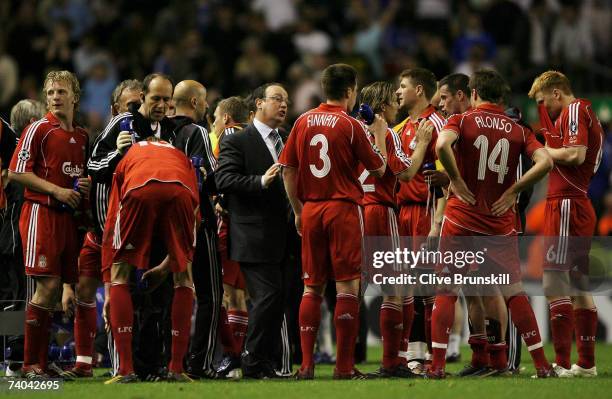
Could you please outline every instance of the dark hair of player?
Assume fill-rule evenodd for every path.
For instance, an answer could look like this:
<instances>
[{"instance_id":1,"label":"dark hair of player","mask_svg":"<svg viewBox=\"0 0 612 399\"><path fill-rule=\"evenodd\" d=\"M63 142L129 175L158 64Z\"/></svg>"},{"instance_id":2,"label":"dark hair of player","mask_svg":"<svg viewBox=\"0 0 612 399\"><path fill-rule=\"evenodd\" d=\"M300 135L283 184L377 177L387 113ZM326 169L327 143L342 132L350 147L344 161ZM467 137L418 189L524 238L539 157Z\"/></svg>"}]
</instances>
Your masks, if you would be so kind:
<instances>
[{"instance_id":1,"label":"dark hair of player","mask_svg":"<svg viewBox=\"0 0 612 399\"><path fill-rule=\"evenodd\" d=\"M498 72L491 70L481 70L474 73L470 80L469 86L471 90L475 90L479 97L484 101L498 104L503 102L509 86L505 80Z\"/></svg>"},{"instance_id":2,"label":"dark hair of player","mask_svg":"<svg viewBox=\"0 0 612 399\"><path fill-rule=\"evenodd\" d=\"M329 66L322 72L321 81L321 86L325 97L329 100L341 100L346 96L347 90L355 87L357 82L357 72L352 66L345 64L334 64Z\"/></svg>"},{"instance_id":3,"label":"dark hair of player","mask_svg":"<svg viewBox=\"0 0 612 399\"><path fill-rule=\"evenodd\" d=\"M390 105L392 101L396 101L395 90L392 84L388 82L379 81L370 84L363 88L360 93L361 95L361 102L366 103L371 107L374 113L378 113L382 112L383 105Z\"/></svg>"},{"instance_id":4,"label":"dark hair of player","mask_svg":"<svg viewBox=\"0 0 612 399\"><path fill-rule=\"evenodd\" d=\"M427 69L423 68L413 68L402 71L400 75L400 80L404 78L409 78L411 82L414 87L420 85L423 87L425 95L428 101L431 100L437 89L437 80L435 76L432 72Z\"/></svg>"},{"instance_id":5,"label":"dark hair of player","mask_svg":"<svg viewBox=\"0 0 612 399\"><path fill-rule=\"evenodd\" d=\"M470 94L469 85L469 76L461 73L454 73L448 75L441 79L439 83L439 87L446 85L448 86L448 89L452 95L455 95L460 89L468 98Z\"/></svg>"}]
</instances>

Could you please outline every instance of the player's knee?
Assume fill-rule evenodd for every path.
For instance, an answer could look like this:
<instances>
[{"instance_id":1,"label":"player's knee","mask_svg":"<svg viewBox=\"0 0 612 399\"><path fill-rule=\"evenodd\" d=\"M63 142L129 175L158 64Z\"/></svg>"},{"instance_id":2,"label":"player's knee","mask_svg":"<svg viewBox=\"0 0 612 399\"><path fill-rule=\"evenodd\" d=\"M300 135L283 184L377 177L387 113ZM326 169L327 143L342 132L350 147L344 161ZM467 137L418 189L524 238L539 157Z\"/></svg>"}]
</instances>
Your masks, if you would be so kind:
<instances>
[{"instance_id":1,"label":"player's knee","mask_svg":"<svg viewBox=\"0 0 612 399\"><path fill-rule=\"evenodd\" d=\"M184 271L182 272L177 272L173 273L173 275L174 283L175 287L180 286L192 288L193 284L192 280L188 271Z\"/></svg>"},{"instance_id":2,"label":"player's knee","mask_svg":"<svg viewBox=\"0 0 612 399\"><path fill-rule=\"evenodd\" d=\"M575 309L590 309L595 308L595 304L592 295L588 295L576 296L572 296L572 302Z\"/></svg>"},{"instance_id":3,"label":"player's knee","mask_svg":"<svg viewBox=\"0 0 612 399\"><path fill-rule=\"evenodd\" d=\"M77 287L76 293L78 300L89 303L94 301L97 288L98 284L98 280L94 278L88 277L80 277Z\"/></svg>"},{"instance_id":4,"label":"player's knee","mask_svg":"<svg viewBox=\"0 0 612 399\"><path fill-rule=\"evenodd\" d=\"M347 294L356 295L359 293L360 283L360 279L355 279L353 280L336 282L336 289L338 294Z\"/></svg>"},{"instance_id":5,"label":"player's knee","mask_svg":"<svg viewBox=\"0 0 612 399\"><path fill-rule=\"evenodd\" d=\"M126 263L114 263L111 268L111 280L113 283L126 284L129 282L130 272L131 274L132 267Z\"/></svg>"},{"instance_id":6,"label":"player's knee","mask_svg":"<svg viewBox=\"0 0 612 399\"><path fill-rule=\"evenodd\" d=\"M323 296L325 289L326 285L312 286L305 285L304 288L304 294L310 293L311 294L315 294L319 296Z\"/></svg>"},{"instance_id":7,"label":"player's knee","mask_svg":"<svg viewBox=\"0 0 612 399\"><path fill-rule=\"evenodd\" d=\"M402 297L400 296L384 296L383 298L383 302L391 303L402 306Z\"/></svg>"},{"instance_id":8,"label":"player's knee","mask_svg":"<svg viewBox=\"0 0 612 399\"><path fill-rule=\"evenodd\" d=\"M32 302L39 305L47 307L53 307L58 300L61 286L61 281L59 277L38 277L36 280L36 290L32 298Z\"/></svg>"}]
</instances>

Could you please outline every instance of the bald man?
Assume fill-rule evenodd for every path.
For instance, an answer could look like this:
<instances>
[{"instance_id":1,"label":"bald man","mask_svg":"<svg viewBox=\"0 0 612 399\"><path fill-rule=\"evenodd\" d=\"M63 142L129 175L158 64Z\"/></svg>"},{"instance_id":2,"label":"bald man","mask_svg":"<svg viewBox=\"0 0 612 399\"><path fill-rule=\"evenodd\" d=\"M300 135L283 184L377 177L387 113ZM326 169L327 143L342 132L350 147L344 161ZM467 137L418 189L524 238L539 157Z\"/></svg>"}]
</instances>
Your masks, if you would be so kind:
<instances>
[{"instance_id":1,"label":"bald man","mask_svg":"<svg viewBox=\"0 0 612 399\"><path fill-rule=\"evenodd\" d=\"M216 340L223 293L221 263L217 248L217 233L216 218L210 196L216 193L214 174L216 162L207 130L197 123L204 121L208 108L206 88L199 82L192 80L184 80L177 84L174 91L173 100L175 107L175 115L172 119L175 123L174 136L171 143L187 155L193 162L194 158L201 160L201 165L205 171L200 188L200 205L202 222L197 233L196 248L193 261L193 278L198 302L195 325L195 333L193 338L187 371L191 378L218 378L213 366L213 360L216 348Z\"/></svg>"}]
</instances>

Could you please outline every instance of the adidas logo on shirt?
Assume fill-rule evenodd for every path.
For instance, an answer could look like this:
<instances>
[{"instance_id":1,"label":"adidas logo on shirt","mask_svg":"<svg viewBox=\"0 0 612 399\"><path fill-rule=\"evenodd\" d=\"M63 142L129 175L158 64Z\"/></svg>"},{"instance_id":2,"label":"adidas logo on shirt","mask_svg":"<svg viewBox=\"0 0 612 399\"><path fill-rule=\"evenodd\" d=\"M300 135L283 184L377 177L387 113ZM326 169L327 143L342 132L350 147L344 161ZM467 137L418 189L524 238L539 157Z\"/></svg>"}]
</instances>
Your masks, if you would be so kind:
<instances>
[{"instance_id":1,"label":"adidas logo on shirt","mask_svg":"<svg viewBox=\"0 0 612 399\"><path fill-rule=\"evenodd\" d=\"M69 141L69 143L74 144L76 144L76 139L75 141L74 137L71 137Z\"/></svg>"}]
</instances>

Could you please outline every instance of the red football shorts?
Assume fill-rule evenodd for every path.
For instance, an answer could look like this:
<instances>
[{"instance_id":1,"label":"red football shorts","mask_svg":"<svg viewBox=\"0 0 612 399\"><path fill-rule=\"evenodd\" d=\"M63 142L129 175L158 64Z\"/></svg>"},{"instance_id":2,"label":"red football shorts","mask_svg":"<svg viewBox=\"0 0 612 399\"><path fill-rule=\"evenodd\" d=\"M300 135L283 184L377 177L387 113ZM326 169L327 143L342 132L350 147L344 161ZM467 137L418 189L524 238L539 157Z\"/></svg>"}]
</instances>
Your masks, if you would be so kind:
<instances>
[{"instance_id":1,"label":"red football shorts","mask_svg":"<svg viewBox=\"0 0 612 399\"><path fill-rule=\"evenodd\" d=\"M567 271L576 267L582 272L588 274L589 266L589 254L591 246L591 238L595 232L596 222L596 217L590 198L553 198L546 201L544 234L544 268L550 270Z\"/></svg>"},{"instance_id":2,"label":"red football shorts","mask_svg":"<svg viewBox=\"0 0 612 399\"><path fill-rule=\"evenodd\" d=\"M438 251L442 254L453 253L456 264L436 263L436 272L443 274L448 273L452 274L457 273L465 275L469 272L475 275L482 276L493 274L509 274L509 283L513 284L521 281L521 275L518 242L518 238L515 234L503 236L487 236L465 228L445 217L442 224ZM478 251L484 262L477 262L478 256L471 256Z\"/></svg>"},{"instance_id":3,"label":"red football shorts","mask_svg":"<svg viewBox=\"0 0 612 399\"><path fill-rule=\"evenodd\" d=\"M177 272L186 271L187 263L192 261L195 243L196 219L194 213L195 207L189 190L178 184L158 182L150 182L145 185L128 193L122 201L112 235L112 263L125 262L140 269L148 269L151 245L157 238L165 242L171 261L171 272Z\"/></svg>"},{"instance_id":4,"label":"red football shorts","mask_svg":"<svg viewBox=\"0 0 612 399\"><path fill-rule=\"evenodd\" d=\"M427 246L427 237L430 231L433 216L431 207L428 209L425 204L415 203L401 204L398 218L399 224L399 230L402 237L402 243L408 243L407 247L411 246L413 251L418 251ZM414 268L421 269L433 269L436 265L423 263L418 263Z\"/></svg>"},{"instance_id":5,"label":"red football shorts","mask_svg":"<svg viewBox=\"0 0 612 399\"><path fill-rule=\"evenodd\" d=\"M22 239L25 270L26 275L33 276L51 276L60 277L64 283L75 283L78 278L78 261L80 245L77 226L72 214L25 200L20 217L19 228Z\"/></svg>"},{"instance_id":6,"label":"red football shorts","mask_svg":"<svg viewBox=\"0 0 612 399\"><path fill-rule=\"evenodd\" d=\"M306 202L303 207L301 219L302 223L302 264L304 284L308 286L318 286L324 284L330 279L338 281L348 281L360 278L362 257L363 220L361 207L353 202L337 201Z\"/></svg>"},{"instance_id":7,"label":"red football shorts","mask_svg":"<svg viewBox=\"0 0 612 399\"><path fill-rule=\"evenodd\" d=\"M79 276L83 276L102 280L101 267L101 259L102 249L100 239L92 232L88 232L85 237L84 242L79 255L78 266Z\"/></svg>"},{"instance_id":8,"label":"red football shorts","mask_svg":"<svg viewBox=\"0 0 612 399\"><path fill-rule=\"evenodd\" d=\"M227 243L229 220L227 216L218 217L218 248L221 256L223 279L223 283L237 289L246 290L246 284L240 269L239 263L230 259L229 260Z\"/></svg>"}]
</instances>

